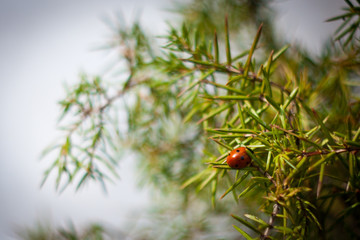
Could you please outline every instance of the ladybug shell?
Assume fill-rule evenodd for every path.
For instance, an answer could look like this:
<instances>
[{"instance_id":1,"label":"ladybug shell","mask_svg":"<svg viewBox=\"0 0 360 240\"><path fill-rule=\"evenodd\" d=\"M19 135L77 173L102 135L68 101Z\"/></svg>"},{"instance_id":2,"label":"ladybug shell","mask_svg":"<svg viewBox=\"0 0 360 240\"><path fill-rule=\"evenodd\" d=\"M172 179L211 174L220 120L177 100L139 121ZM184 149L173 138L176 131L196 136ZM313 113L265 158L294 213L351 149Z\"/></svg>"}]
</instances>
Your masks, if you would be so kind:
<instances>
[{"instance_id":1,"label":"ladybug shell","mask_svg":"<svg viewBox=\"0 0 360 240\"><path fill-rule=\"evenodd\" d=\"M232 168L237 169L241 169L249 165L251 161L251 159L248 155L245 147L240 147L231 151L227 157L227 164Z\"/></svg>"}]
</instances>

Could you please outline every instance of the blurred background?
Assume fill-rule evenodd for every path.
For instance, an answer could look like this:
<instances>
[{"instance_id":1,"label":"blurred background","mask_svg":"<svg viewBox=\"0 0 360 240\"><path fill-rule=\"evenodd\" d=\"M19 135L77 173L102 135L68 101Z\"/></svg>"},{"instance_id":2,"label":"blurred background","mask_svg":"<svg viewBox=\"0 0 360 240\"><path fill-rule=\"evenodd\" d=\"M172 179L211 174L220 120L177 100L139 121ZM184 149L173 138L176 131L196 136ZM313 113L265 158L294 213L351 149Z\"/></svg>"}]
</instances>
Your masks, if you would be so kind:
<instances>
[{"instance_id":1,"label":"blurred background","mask_svg":"<svg viewBox=\"0 0 360 240\"><path fill-rule=\"evenodd\" d=\"M57 102L65 95L63 87L64 82L70 85L76 82L81 71L91 74L101 74L105 71L107 55L97 49L111 35L111 31L102 20L120 14L130 23L137 17L147 31L155 35L165 33L167 29L166 21L172 22L178 16L168 11L174 6L173 1L161 0L146 1L142 0L127 1L123 0L82 0L74 1L66 0L59 2L40 0L0 0L0 107L1 111L0 128L0 239L18 239L13 230L23 226L32 226L38 221L45 221L57 226L65 225L70 221L79 226L91 222L99 222L118 229L130 219L134 221L141 218L143 212L151 203L148 190L137 188L136 170L131 157L121 161L118 171L121 179L114 184L108 184L108 191L106 195L98 184L88 184L77 192L71 187L60 194L56 192L53 182L49 181L40 189L40 184L44 170L50 164L45 160L40 161L41 151L57 138L56 123L60 114ZM321 47L334 31L337 24L325 23L326 18L337 15L344 4L342 0L308 0L304 1L280 0L272 4L277 13L274 19L280 36L285 37L289 43L297 42L315 54L320 54Z\"/></svg>"}]
</instances>

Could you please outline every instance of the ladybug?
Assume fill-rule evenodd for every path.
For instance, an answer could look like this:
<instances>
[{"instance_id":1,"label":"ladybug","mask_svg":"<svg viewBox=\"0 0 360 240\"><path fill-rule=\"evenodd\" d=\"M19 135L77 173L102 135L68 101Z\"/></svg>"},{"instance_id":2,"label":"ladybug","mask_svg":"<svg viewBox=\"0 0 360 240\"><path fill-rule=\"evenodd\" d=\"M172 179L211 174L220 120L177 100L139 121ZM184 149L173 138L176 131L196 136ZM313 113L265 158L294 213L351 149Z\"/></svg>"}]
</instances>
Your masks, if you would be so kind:
<instances>
[{"instance_id":1,"label":"ladybug","mask_svg":"<svg viewBox=\"0 0 360 240\"><path fill-rule=\"evenodd\" d=\"M241 169L249 165L251 161L251 159L248 155L245 147L240 147L233 150L228 154L227 159L227 164L232 168L237 169Z\"/></svg>"}]
</instances>

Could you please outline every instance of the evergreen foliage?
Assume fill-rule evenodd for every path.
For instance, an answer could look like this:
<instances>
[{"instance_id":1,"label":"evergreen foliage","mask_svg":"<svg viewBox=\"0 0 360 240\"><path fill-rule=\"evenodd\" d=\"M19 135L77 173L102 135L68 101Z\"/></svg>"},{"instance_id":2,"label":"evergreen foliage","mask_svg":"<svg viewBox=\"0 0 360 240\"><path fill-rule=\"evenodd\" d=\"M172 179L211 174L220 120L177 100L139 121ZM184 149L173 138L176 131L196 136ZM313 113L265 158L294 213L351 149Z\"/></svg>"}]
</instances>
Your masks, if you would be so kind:
<instances>
[{"instance_id":1,"label":"evergreen foliage","mask_svg":"<svg viewBox=\"0 0 360 240\"><path fill-rule=\"evenodd\" d=\"M115 154L122 148L130 148L135 155L144 184L149 184L167 194L159 200L168 202L158 209L159 215L164 214L163 224L156 224L156 232L149 227L140 228L137 239L176 239L237 239L240 234L246 239L336 239L340 238L355 239L360 238L360 159L359 32L360 1L355 3L345 0L344 14L328 20L342 22L336 34L334 43L323 51L322 57L314 57L295 45L286 45L274 32L270 21L272 13L266 1L195 0L189 4L176 8L185 18L181 27L170 27L168 34L161 39L167 41L160 50L137 22L129 27L122 25L114 28L115 37L108 45L112 51L120 53L118 62L122 67L122 74L116 83L110 84L102 77L82 76L79 83L68 90L67 95L61 102L66 125L63 141L48 150L57 152L56 160L45 173L45 179L53 172L57 174L56 187L63 188L75 182L77 189L93 178L102 182L118 174L115 169L120 158ZM244 146L252 160L251 166L238 170L229 168L225 161L227 155L233 148ZM165 223L170 224L172 216L179 216L173 221L174 227L165 227ZM227 227L233 223L235 228Z\"/></svg>"}]
</instances>

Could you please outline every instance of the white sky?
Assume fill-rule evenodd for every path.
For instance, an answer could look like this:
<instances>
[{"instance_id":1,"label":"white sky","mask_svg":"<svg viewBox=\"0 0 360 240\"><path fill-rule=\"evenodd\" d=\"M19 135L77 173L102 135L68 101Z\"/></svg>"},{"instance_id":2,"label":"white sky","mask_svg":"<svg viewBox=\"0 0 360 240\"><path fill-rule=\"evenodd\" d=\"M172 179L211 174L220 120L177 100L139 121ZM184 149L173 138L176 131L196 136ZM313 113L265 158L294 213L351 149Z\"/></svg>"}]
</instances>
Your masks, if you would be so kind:
<instances>
[{"instance_id":1,"label":"white sky","mask_svg":"<svg viewBox=\"0 0 360 240\"><path fill-rule=\"evenodd\" d=\"M45 0L0 0L0 107L1 111L0 126L0 239L15 239L11 233L15 226L26 225L30 226L37 220L47 220L65 226L68 220L72 220L76 225L89 222L101 221L116 227L121 225L127 218L131 211L144 209L149 201L147 192L136 189L136 179L131 161L123 161L119 169L121 180L115 185L108 185L108 195L104 195L98 185L89 185L84 189L76 193L71 187L60 195L55 192L53 182L48 182L40 191L39 186L44 169L49 164L39 161L39 154L57 136L55 123L59 115L57 103L64 95L62 82L74 83L80 71L85 71L96 74L102 72L104 65L104 53L92 51L92 49L102 43L110 33L101 20L105 16L110 16L119 11L124 13L129 18L133 17L136 9L141 8L141 20L150 31L160 33L166 26L164 19L171 15L161 10L171 6L170 1L162 0L151 1L141 0L76 0L51 1ZM324 20L339 13L339 8L345 4L340 0L308 0L304 1L286 0L274 4L280 12L276 20L290 43L301 38L305 45L313 45L312 51L317 52L326 36L332 33L335 25L323 22Z\"/></svg>"}]
</instances>

